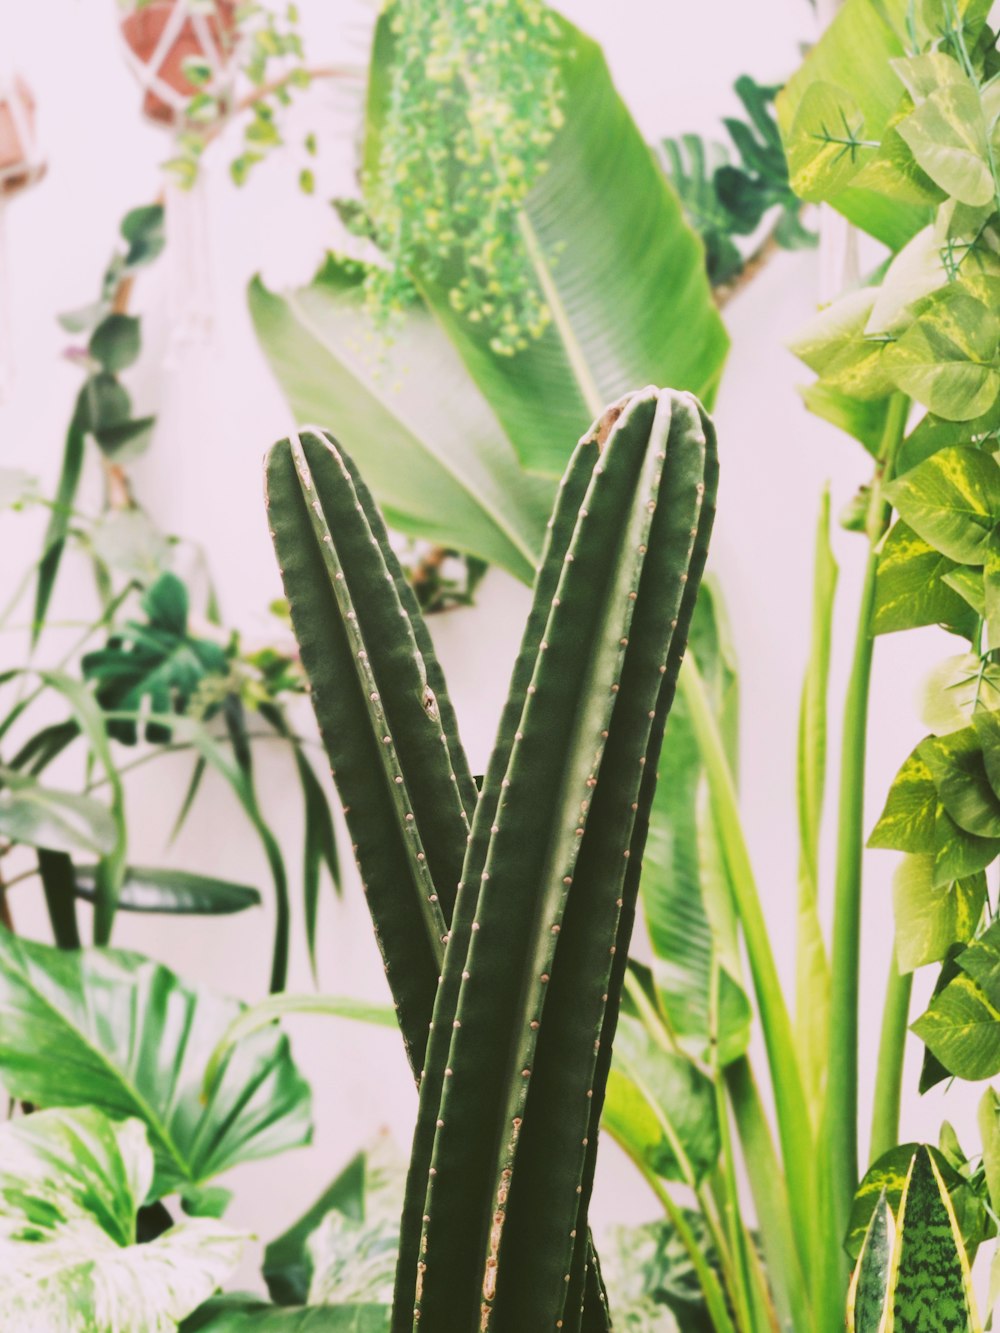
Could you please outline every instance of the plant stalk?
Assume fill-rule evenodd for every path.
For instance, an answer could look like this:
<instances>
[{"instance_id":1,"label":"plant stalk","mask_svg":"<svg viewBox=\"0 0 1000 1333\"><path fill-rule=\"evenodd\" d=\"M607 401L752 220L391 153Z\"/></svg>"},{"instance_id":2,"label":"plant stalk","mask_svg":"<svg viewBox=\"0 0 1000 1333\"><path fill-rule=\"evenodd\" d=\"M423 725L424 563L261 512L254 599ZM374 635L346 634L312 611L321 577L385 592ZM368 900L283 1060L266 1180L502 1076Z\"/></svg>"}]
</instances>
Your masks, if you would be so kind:
<instances>
[{"instance_id":1,"label":"plant stalk","mask_svg":"<svg viewBox=\"0 0 1000 1333\"><path fill-rule=\"evenodd\" d=\"M898 1144L902 1081L912 985L912 973L900 974L894 955L890 964L880 1041L869 1153L869 1165Z\"/></svg>"},{"instance_id":2,"label":"plant stalk","mask_svg":"<svg viewBox=\"0 0 1000 1333\"><path fill-rule=\"evenodd\" d=\"M828 1243L824 1248L824 1272L822 1306L829 1330L842 1327L849 1272L848 1257L836 1240L845 1235L858 1176L858 1010L865 777L869 696L873 653L870 625L874 603L879 545L889 524L890 509L883 497L905 429L910 400L899 393L891 398L871 490L867 521L868 555L860 603L857 635L843 719L831 975L831 1000L824 1130L820 1137L822 1193L830 1210Z\"/></svg>"}]
</instances>

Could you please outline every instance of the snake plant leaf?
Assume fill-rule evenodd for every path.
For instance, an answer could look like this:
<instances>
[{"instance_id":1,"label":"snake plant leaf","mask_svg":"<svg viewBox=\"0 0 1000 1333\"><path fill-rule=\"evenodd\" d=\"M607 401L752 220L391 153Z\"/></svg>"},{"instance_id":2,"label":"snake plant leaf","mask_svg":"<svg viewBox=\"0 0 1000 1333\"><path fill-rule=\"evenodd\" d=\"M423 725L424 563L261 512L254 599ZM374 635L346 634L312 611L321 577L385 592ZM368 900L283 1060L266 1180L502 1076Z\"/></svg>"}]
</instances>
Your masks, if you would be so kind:
<instances>
[{"instance_id":1,"label":"snake plant leaf","mask_svg":"<svg viewBox=\"0 0 1000 1333\"><path fill-rule=\"evenodd\" d=\"M982 565L987 554L993 530L1000 519L1000 469L992 457L973 447L957 446L940 450L911 471L900 477L886 488L888 497L906 523L925 541L948 558L961 564Z\"/></svg>"},{"instance_id":2,"label":"snake plant leaf","mask_svg":"<svg viewBox=\"0 0 1000 1333\"><path fill-rule=\"evenodd\" d=\"M906 55L906 17L909 0L889 0L873 5L870 0L846 0L777 99L778 120L788 149L792 128L808 90L819 82L835 86L852 99L862 115L865 141L882 142L904 90L889 61ZM904 189L904 196L884 194L862 184L860 173L829 196L829 202L855 224L896 251L931 218L929 209L910 202Z\"/></svg>"},{"instance_id":3,"label":"snake plant leaf","mask_svg":"<svg viewBox=\"0 0 1000 1333\"><path fill-rule=\"evenodd\" d=\"M935 882L933 857L911 855L904 858L895 872L893 884L896 959L900 973L907 973L927 964L943 960L953 944L966 944L978 926L986 899L986 881L982 872L944 885Z\"/></svg>"},{"instance_id":4,"label":"snake plant leaf","mask_svg":"<svg viewBox=\"0 0 1000 1333\"><path fill-rule=\"evenodd\" d=\"M918 164L935 183L949 195L970 206L981 206L993 200L994 187L986 122L978 91L967 81L947 83L933 90L896 128L911 150Z\"/></svg>"},{"instance_id":5,"label":"snake plant leaf","mask_svg":"<svg viewBox=\"0 0 1000 1333\"><path fill-rule=\"evenodd\" d=\"M260 905L261 897L257 888L209 876L166 868L133 867L126 868L117 909L124 912L176 915L229 915ZM76 896L86 901L95 901L97 872L95 867L76 865L74 875Z\"/></svg>"},{"instance_id":6,"label":"snake plant leaf","mask_svg":"<svg viewBox=\"0 0 1000 1333\"><path fill-rule=\"evenodd\" d=\"M884 634L937 623L966 638L971 638L976 626L976 611L951 580L952 575L966 568L957 566L914 532L903 520L894 525L879 551L872 625L874 634Z\"/></svg>"},{"instance_id":7,"label":"snake plant leaf","mask_svg":"<svg viewBox=\"0 0 1000 1333\"><path fill-rule=\"evenodd\" d=\"M310 1091L292 1061L287 1040L272 1028L249 1037L230 1052L206 1100L202 1100L202 1077L211 1051L243 1007L237 1002L186 985L166 968L132 953L103 949L67 952L23 940L3 931L0 935L0 1077L10 1096L45 1108L89 1104L114 1117L136 1117L145 1123L157 1162L150 1198L204 1183L239 1162L262 1158L310 1141Z\"/></svg>"},{"instance_id":8,"label":"snake plant leaf","mask_svg":"<svg viewBox=\"0 0 1000 1333\"><path fill-rule=\"evenodd\" d=\"M402 533L470 553L508 570L525 583L532 579L554 493L552 482L525 474L489 406L471 382L455 350L425 308L414 306L401 315L389 347L381 347L373 340L364 309L364 266L330 256L309 286L280 295L269 291L258 278L251 286L248 300L257 335L298 422L329 426L360 467L389 525Z\"/></svg>"},{"instance_id":9,"label":"snake plant leaf","mask_svg":"<svg viewBox=\"0 0 1000 1333\"><path fill-rule=\"evenodd\" d=\"M712 1083L693 1062L655 1043L635 1018L622 1013L616 1037L615 1051L602 1124L635 1160L642 1161L661 1178L693 1185L699 1183L717 1163L721 1144L719 1122Z\"/></svg>"},{"instance_id":10,"label":"snake plant leaf","mask_svg":"<svg viewBox=\"0 0 1000 1333\"><path fill-rule=\"evenodd\" d=\"M992 310L968 293L952 285L929 297L915 320L896 341L886 345L881 368L897 386L935 414L950 420L965 421L979 417L993 406L1000 391L1000 371L997 364L1000 322Z\"/></svg>"},{"instance_id":11,"label":"snake plant leaf","mask_svg":"<svg viewBox=\"0 0 1000 1333\"><path fill-rule=\"evenodd\" d=\"M136 1213L147 1195L155 1166L144 1126L134 1118L116 1123L91 1106L71 1110L42 1112L0 1126L0 1267L5 1275L0 1291L0 1318L5 1328L44 1329L46 1333L135 1333L173 1333L179 1320L200 1306L237 1266L245 1238L216 1222L203 1219L184 1220L148 1244L136 1244Z\"/></svg>"},{"instance_id":12,"label":"snake plant leaf","mask_svg":"<svg viewBox=\"0 0 1000 1333\"><path fill-rule=\"evenodd\" d=\"M956 974L940 991L935 993L927 1010L913 1025L913 1030L947 1071L965 1079L976 1080L994 1076L1000 1068L1000 930L995 923L956 958Z\"/></svg>"},{"instance_id":13,"label":"snake plant leaf","mask_svg":"<svg viewBox=\"0 0 1000 1333\"><path fill-rule=\"evenodd\" d=\"M893 1322L896 1329L947 1330L951 1333L980 1333L981 1329L972 1292L969 1264L949 1196L939 1168L929 1149L924 1147L917 1152L910 1167L900 1207L892 1280Z\"/></svg>"},{"instance_id":14,"label":"snake plant leaf","mask_svg":"<svg viewBox=\"0 0 1000 1333\"><path fill-rule=\"evenodd\" d=\"M526 469L553 477L563 474L572 446L603 408L637 386L649 383L690 390L711 405L729 344L707 280L702 246L684 219L681 205L614 85L600 46L553 12L562 126L545 152L546 168L524 201L521 228L529 265L528 278L548 307L552 320L544 334L516 355L498 355L489 347L490 334L453 307L449 293L455 282L448 268L435 277L416 274L419 288L483 396L487 399ZM393 57L392 12L387 11L377 25L369 88L365 169L377 178L380 139L390 89Z\"/></svg>"},{"instance_id":15,"label":"snake plant leaf","mask_svg":"<svg viewBox=\"0 0 1000 1333\"><path fill-rule=\"evenodd\" d=\"M875 146L864 142L864 115L854 97L836 85L820 81L808 86L801 101L787 138L787 152L791 186L802 199L814 202L827 200L841 192L850 182L871 155Z\"/></svg>"},{"instance_id":16,"label":"snake plant leaf","mask_svg":"<svg viewBox=\"0 0 1000 1333\"><path fill-rule=\"evenodd\" d=\"M852 1276L848 1299L847 1324L848 1333L879 1333L885 1326L886 1299L891 1276L892 1257L895 1241L895 1219L883 1189L871 1214L871 1218L863 1235L863 1243L859 1259Z\"/></svg>"},{"instance_id":17,"label":"snake plant leaf","mask_svg":"<svg viewBox=\"0 0 1000 1333\"><path fill-rule=\"evenodd\" d=\"M9 769L0 768L0 835L10 841L54 852L106 855L114 851L119 831L107 806L88 796L46 787L35 779Z\"/></svg>"},{"instance_id":18,"label":"snake plant leaf","mask_svg":"<svg viewBox=\"0 0 1000 1333\"><path fill-rule=\"evenodd\" d=\"M1000 798L994 792L989 780L983 751L975 726L970 726L942 737L931 737L921 743L920 753L929 768L940 800L949 814L961 828L980 837L993 838L1000 836Z\"/></svg>"},{"instance_id":19,"label":"snake plant leaf","mask_svg":"<svg viewBox=\"0 0 1000 1333\"><path fill-rule=\"evenodd\" d=\"M338 1306L285 1307L269 1305L252 1296L226 1295L211 1300L181 1325L181 1333L389 1333L389 1307L372 1304Z\"/></svg>"}]
</instances>

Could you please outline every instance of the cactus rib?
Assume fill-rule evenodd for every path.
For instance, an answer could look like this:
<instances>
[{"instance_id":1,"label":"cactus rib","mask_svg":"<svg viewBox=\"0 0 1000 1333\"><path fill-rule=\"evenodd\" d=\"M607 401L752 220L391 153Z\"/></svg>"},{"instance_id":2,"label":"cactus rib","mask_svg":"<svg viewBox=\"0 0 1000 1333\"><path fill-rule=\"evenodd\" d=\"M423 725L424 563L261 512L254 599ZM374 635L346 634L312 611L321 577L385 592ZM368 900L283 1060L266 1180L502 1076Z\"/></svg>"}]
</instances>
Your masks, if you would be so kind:
<instances>
[{"instance_id":1,"label":"cactus rib","mask_svg":"<svg viewBox=\"0 0 1000 1333\"><path fill-rule=\"evenodd\" d=\"M559 957L556 949L615 709L620 709L619 692L644 565L653 568L669 545L653 537L658 499L674 499L661 483L674 405L684 400L647 389L614 410L604 454L596 464L564 564L517 731L481 881L471 943L465 961L449 950L444 972L463 966L446 1081L442 1092L426 1201L416 1305L419 1318L438 1333L462 1333L489 1321L496 1293L502 1234L516 1148L532 1074L547 985ZM622 723L636 790L677 605L663 609L642 729ZM547 1312L566 1297L561 1274L558 1293L532 1291L533 1309ZM664 567L677 578L678 602L685 575L671 548ZM687 547L697 526L696 507L687 516ZM625 866L628 837L618 843L617 859ZM610 958L615 932L603 935L603 947Z\"/></svg>"},{"instance_id":2,"label":"cactus rib","mask_svg":"<svg viewBox=\"0 0 1000 1333\"><path fill-rule=\"evenodd\" d=\"M274 447L267 461L267 497L272 533L323 739L341 796L412 1067L421 1069L447 927L466 843L469 812L475 807L475 788L460 742L443 678L413 596L392 553L380 516L352 466L327 437L308 432Z\"/></svg>"},{"instance_id":3,"label":"cactus rib","mask_svg":"<svg viewBox=\"0 0 1000 1333\"><path fill-rule=\"evenodd\" d=\"M463 961L467 955L479 886L525 692L531 682L551 604L593 466L592 451L577 450L561 482L548 527L533 600L482 787L464 863L455 913L450 925L447 955ZM445 966L437 994L425 1062L420 1081L421 1095L408 1172L393 1307L393 1333L405 1333L412 1325L426 1186L462 973L465 967Z\"/></svg>"},{"instance_id":4,"label":"cactus rib","mask_svg":"<svg viewBox=\"0 0 1000 1333\"><path fill-rule=\"evenodd\" d=\"M586 1259L587 1218L600 1114L634 912L638 875L631 868L640 866L662 734L686 640L711 523L714 495L705 507L707 439L694 401L674 399L660 491L670 502L657 505L614 712L548 988L518 1150L519 1170L513 1174L508 1209L509 1237L501 1258L505 1273L493 1324L499 1331L524 1327L539 1291L550 1291L566 1305L542 1312L550 1322L571 1330L579 1326Z\"/></svg>"}]
</instances>

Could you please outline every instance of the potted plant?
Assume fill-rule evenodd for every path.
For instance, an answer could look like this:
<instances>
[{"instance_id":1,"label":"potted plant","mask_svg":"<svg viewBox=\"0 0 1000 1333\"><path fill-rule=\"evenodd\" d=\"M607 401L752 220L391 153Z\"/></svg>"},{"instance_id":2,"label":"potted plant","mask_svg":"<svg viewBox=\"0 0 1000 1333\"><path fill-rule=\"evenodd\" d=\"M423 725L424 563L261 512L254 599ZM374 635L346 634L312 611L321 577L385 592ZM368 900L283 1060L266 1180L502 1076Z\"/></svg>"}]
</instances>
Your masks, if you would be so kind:
<instances>
[{"instance_id":1,"label":"potted plant","mask_svg":"<svg viewBox=\"0 0 1000 1333\"><path fill-rule=\"evenodd\" d=\"M7 85L0 79L0 196L9 196L34 183L44 173L45 165L39 156L35 135L35 102L30 87L18 76L14 76Z\"/></svg>"},{"instance_id":2,"label":"potted plant","mask_svg":"<svg viewBox=\"0 0 1000 1333\"><path fill-rule=\"evenodd\" d=\"M120 26L130 65L145 90L143 112L155 121L172 125L182 114L193 95L205 87L205 81L191 79L191 61L211 71L208 83L215 93L224 80L236 46L238 24L236 0L214 0L208 4L199 4L194 0L129 0L123 5Z\"/></svg>"}]
</instances>

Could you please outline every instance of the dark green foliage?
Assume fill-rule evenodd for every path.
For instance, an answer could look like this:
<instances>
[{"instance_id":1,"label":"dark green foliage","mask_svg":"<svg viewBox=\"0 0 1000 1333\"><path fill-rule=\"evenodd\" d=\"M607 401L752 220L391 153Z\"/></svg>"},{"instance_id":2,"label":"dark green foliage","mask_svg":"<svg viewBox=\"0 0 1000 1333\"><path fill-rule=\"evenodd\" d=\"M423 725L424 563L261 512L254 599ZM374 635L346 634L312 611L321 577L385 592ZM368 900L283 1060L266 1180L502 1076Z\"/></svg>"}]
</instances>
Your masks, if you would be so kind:
<instances>
[{"instance_id":1,"label":"dark green foliage","mask_svg":"<svg viewBox=\"0 0 1000 1333\"><path fill-rule=\"evenodd\" d=\"M772 208L780 210L773 231L775 241L786 250L814 246L817 237L803 227L799 217L802 206L790 187L784 150L772 106L779 88L760 85L744 74L734 85L748 119L724 118L724 122L738 159L734 162L727 147L692 134L662 141L666 170L681 199L688 221L705 243L707 273L714 286L733 280L744 268L745 258L733 238L752 235Z\"/></svg>"}]
</instances>

